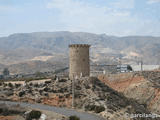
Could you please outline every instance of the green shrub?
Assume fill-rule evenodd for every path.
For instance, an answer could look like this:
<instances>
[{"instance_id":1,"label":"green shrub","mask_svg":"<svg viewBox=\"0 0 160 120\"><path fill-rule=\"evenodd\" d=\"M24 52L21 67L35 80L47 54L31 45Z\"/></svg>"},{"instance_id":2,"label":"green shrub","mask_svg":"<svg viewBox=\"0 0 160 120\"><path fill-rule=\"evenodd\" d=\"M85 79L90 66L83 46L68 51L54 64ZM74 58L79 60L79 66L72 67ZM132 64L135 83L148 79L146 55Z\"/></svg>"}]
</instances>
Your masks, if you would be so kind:
<instances>
[{"instance_id":1,"label":"green shrub","mask_svg":"<svg viewBox=\"0 0 160 120\"><path fill-rule=\"evenodd\" d=\"M8 83L8 86L12 88L13 87L12 83Z\"/></svg>"},{"instance_id":2,"label":"green shrub","mask_svg":"<svg viewBox=\"0 0 160 120\"><path fill-rule=\"evenodd\" d=\"M50 89L47 87L46 86L43 90L46 92L48 92Z\"/></svg>"},{"instance_id":3,"label":"green shrub","mask_svg":"<svg viewBox=\"0 0 160 120\"><path fill-rule=\"evenodd\" d=\"M32 86L33 85L32 81L30 84L29 82L29 86Z\"/></svg>"},{"instance_id":4,"label":"green shrub","mask_svg":"<svg viewBox=\"0 0 160 120\"><path fill-rule=\"evenodd\" d=\"M105 110L106 109L102 106L92 105L87 105L86 107L85 105L85 110L90 111L94 111L95 113L99 113Z\"/></svg>"},{"instance_id":5,"label":"green shrub","mask_svg":"<svg viewBox=\"0 0 160 120\"><path fill-rule=\"evenodd\" d=\"M96 106L95 111L97 113L99 113L106 110L105 109L103 106Z\"/></svg>"},{"instance_id":6,"label":"green shrub","mask_svg":"<svg viewBox=\"0 0 160 120\"><path fill-rule=\"evenodd\" d=\"M6 107L0 107L0 115L8 116L9 115L14 115L23 114L23 111L17 110L16 108L14 109L10 109Z\"/></svg>"},{"instance_id":7,"label":"green shrub","mask_svg":"<svg viewBox=\"0 0 160 120\"><path fill-rule=\"evenodd\" d=\"M32 90L30 89L29 88L28 93L32 94Z\"/></svg>"},{"instance_id":8,"label":"green shrub","mask_svg":"<svg viewBox=\"0 0 160 120\"><path fill-rule=\"evenodd\" d=\"M66 82L68 80L64 79L60 79L59 82Z\"/></svg>"},{"instance_id":9,"label":"green shrub","mask_svg":"<svg viewBox=\"0 0 160 120\"><path fill-rule=\"evenodd\" d=\"M21 91L21 93L20 91L18 95L20 96L18 97L23 97L21 96L25 95L25 91Z\"/></svg>"},{"instance_id":10,"label":"green shrub","mask_svg":"<svg viewBox=\"0 0 160 120\"><path fill-rule=\"evenodd\" d=\"M95 105L87 105L86 107L85 105L85 110L88 111L94 111L95 107Z\"/></svg>"},{"instance_id":11,"label":"green shrub","mask_svg":"<svg viewBox=\"0 0 160 120\"><path fill-rule=\"evenodd\" d=\"M69 120L80 120L80 118L76 116L71 116L70 115Z\"/></svg>"},{"instance_id":12,"label":"green shrub","mask_svg":"<svg viewBox=\"0 0 160 120\"><path fill-rule=\"evenodd\" d=\"M32 110L28 115L27 113L26 120L39 119L41 115L41 112L40 111Z\"/></svg>"},{"instance_id":13,"label":"green shrub","mask_svg":"<svg viewBox=\"0 0 160 120\"><path fill-rule=\"evenodd\" d=\"M50 81L45 81L45 84L50 84L52 82Z\"/></svg>"},{"instance_id":14,"label":"green shrub","mask_svg":"<svg viewBox=\"0 0 160 120\"><path fill-rule=\"evenodd\" d=\"M39 86L38 83L33 84L34 87L38 87Z\"/></svg>"},{"instance_id":15,"label":"green shrub","mask_svg":"<svg viewBox=\"0 0 160 120\"><path fill-rule=\"evenodd\" d=\"M15 87L18 88L22 85L20 84L15 84Z\"/></svg>"},{"instance_id":16,"label":"green shrub","mask_svg":"<svg viewBox=\"0 0 160 120\"><path fill-rule=\"evenodd\" d=\"M5 83L2 85L5 87L8 85Z\"/></svg>"}]
</instances>

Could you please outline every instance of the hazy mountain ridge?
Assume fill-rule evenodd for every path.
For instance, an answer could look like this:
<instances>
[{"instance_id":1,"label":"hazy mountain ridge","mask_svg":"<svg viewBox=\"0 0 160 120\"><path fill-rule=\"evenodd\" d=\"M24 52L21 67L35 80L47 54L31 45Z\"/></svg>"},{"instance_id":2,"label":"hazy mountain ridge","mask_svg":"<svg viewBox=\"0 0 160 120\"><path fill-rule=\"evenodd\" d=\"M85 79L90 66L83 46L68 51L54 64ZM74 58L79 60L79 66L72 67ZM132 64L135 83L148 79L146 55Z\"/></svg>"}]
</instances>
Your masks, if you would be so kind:
<instances>
[{"instance_id":1,"label":"hazy mountain ridge","mask_svg":"<svg viewBox=\"0 0 160 120\"><path fill-rule=\"evenodd\" d=\"M62 46L65 48L67 48L69 43L87 43L92 45L96 45L98 43L104 46L109 47L116 49L122 49L127 46L133 45L138 48L139 48L145 45L152 44L160 44L160 37L142 36L132 36L122 37L108 36L104 34L96 34L80 32L36 32L34 33L21 33L13 34L7 37L4 37L0 38L0 48L9 49L14 49L23 47L32 48L38 48L42 49L55 50L56 47L60 47ZM120 43L122 44L117 44Z\"/></svg>"},{"instance_id":2,"label":"hazy mountain ridge","mask_svg":"<svg viewBox=\"0 0 160 120\"><path fill-rule=\"evenodd\" d=\"M32 60L36 57L38 56L42 56L42 57L39 58L43 58L43 56L49 56L52 57L50 61L55 60L55 57L59 62L60 58L63 61L62 59L66 58L68 55L68 45L71 44L81 43L82 44L90 44L91 46L91 61L96 62L101 62L114 61L118 61L118 58L122 58L120 59L125 63L137 63L135 62L142 58L145 64L160 64L160 37L144 36L128 36L124 37L108 36L104 34L96 34L81 32L71 32L63 31L61 32L45 32L25 33L21 33L13 34L7 37L1 37L0 40L0 63L3 64L16 64L20 62L24 62Z\"/></svg>"}]
</instances>

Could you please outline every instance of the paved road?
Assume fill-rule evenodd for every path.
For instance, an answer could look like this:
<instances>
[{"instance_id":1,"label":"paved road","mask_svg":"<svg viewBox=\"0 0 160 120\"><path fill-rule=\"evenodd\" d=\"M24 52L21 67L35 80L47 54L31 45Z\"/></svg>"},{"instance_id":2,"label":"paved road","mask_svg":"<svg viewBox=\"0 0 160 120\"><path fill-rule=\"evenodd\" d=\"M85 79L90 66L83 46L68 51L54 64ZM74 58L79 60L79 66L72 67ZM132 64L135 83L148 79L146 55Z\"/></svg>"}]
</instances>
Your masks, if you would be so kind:
<instances>
[{"instance_id":1,"label":"paved road","mask_svg":"<svg viewBox=\"0 0 160 120\"><path fill-rule=\"evenodd\" d=\"M77 112L77 111L65 108L60 108L46 105L38 104L32 104L28 103L16 102L4 101L0 101L0 103L6 103L8 105L16 105L18 104L23 107L30 107L34 109L39 109L51 111L67 116L75 115L81 118L79 119L82 120L106 120L102 118L93 114L92 114L85 112Z\"/></svg>"}]
</instances>

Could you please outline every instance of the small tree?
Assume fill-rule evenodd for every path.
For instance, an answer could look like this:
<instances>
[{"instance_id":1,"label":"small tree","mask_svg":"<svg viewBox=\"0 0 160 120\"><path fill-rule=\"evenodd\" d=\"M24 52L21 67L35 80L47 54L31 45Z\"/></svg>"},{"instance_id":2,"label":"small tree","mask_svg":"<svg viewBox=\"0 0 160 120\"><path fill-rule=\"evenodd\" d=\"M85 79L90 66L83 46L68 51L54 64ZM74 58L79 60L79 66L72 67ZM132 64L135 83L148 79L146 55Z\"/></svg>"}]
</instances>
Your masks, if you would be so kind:
<instances>
[{"instance_id":1,"label":"small tree","mask_svg":"<svg viewBox=\"0 0 160 120\"><path fill-rule=\"evenodd\" d=\"M4 68L3 73L4 76L8 76L10 73L8 69L9 68Z\"/></svg>"},{"instance_id":2,"label":"small tree","mask_svg":"<svg viewBox=\"0 0 160 120\"><path fill-rule=\"evenodd\" d=\"M32 110L26 117L26 120L31 120L36 119L36 120L40 118L41 114L41 112L36 110Z\"/></svg>"},{"instance_id":3,"label":"small tree","mask_svg":"<svg viewBox=\"0 0 160 120\"><path fill-rule=\"evenodd\" d=\"M80 118L76 116L71 116L70 115L69 120L80 120Z\"/></svg>"},{"instance_id":4,"label":"small tree","mask_svg":"<svg viewBox=\"0 0 160 120\"><path fill-rule=\"evenodd\" d=\"M13 87L12 83L8 83L8 85L11 89Z\"/></svg>"},{"instance_id":5,"label":"small tree","mask_svg":"<svg viewBox=\"0 0 160 120\"><path fill-rule=\"evenodd\" d=\"M133 71L132 67L129 65L127 65L127 69L131 71Z\"/></svg>"}]
</instances>

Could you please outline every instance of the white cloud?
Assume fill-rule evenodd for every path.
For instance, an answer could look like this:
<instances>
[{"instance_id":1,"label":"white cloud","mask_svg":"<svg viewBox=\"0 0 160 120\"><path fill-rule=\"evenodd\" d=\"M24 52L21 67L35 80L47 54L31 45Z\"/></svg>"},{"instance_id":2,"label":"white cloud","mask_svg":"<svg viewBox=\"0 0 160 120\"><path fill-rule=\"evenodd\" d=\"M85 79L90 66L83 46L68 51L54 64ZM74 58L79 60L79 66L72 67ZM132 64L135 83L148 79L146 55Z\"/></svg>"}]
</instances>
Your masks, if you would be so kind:
<instances>
[{"instance_id":1,"label":"white cloud","mask_svg":"<svg viewBox=\"0 0 160 120\"><path fill-rule=\"evenodd\" d=\"M113 7L117 8L118 9L131 9L135 7L135 0L119 0L117 1L112 3Z\"/></svg>"},{"instance_id":2,"label":"white cloud","mask_svg":"<svg viewBox=\"0 0 160 120\"><path fill-rule=\"evenodd\" d=\"M160 0L148 0L147 3L148 4L160 3Z\"/></svg>"},{"instance_id":3,"label":"white cloud","mask_svg":"<svg viewBox=\"0 0 160 120\"><path fill-rule=\"evenodd\" d=\"M117 35L121 36L126 35L150 35L151 31L153 34L154 28L152 27L152 21L148 20L141 19L131 13L132 8L134 8L134 0L130 0L130 2L127 0L119 0L124 2L120 3L122 2L117 2L113 3L113 7L108 6L104 7L97 5L91 4L77 0L52 0L51 2L47 4L47 8L54 11L59 11L59 20L63 26L62 30L79 31L89 32L100 33L104 33L112 35ZM150 29L151 30L149 32L148 29Z\"/></svg>"}]
</instances>

